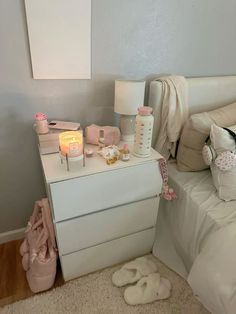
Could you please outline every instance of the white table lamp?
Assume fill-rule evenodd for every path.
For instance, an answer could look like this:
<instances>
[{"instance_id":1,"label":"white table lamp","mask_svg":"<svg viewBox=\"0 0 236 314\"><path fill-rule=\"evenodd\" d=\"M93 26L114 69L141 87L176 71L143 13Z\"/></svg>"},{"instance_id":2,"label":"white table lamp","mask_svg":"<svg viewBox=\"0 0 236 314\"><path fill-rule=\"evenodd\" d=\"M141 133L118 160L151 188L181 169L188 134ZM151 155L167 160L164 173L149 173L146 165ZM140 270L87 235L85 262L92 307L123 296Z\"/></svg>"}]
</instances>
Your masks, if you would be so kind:
<instances>
[{"instance_id":1,"label":"white table lamp","mask_svg":"<svg viewBox=\"0 0 236 314\"><path fill-rule=\"evenodd\" d=\"M135 116L137 115L139 107L144 105L145 81L125 80L115 80L115 96L114 111L121 115L120 120L121 140L128 142L134 142L135 122Z\"/></svg>"}]
</instances>

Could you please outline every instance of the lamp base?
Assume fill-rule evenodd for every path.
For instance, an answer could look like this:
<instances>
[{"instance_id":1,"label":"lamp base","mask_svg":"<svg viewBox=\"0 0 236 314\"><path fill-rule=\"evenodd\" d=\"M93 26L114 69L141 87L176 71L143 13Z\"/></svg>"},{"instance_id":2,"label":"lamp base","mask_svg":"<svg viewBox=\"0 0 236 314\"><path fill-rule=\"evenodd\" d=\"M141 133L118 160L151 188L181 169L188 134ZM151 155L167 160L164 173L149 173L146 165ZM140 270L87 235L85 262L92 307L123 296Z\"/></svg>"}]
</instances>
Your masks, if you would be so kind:
<instances>
[{"instance_id":1,"label":"lamp base","mask_svg":"<svg viewBox=\"0 0 236 314\"><path fill-rule=\"evenodd\" d=\"M121 136L121 140L127 142L134 142L135 126L135 122L136 116L134 115L121 115L120 118L120 124Z\"/></svg>"},{"instance_id":2,"label":"lamp base","mask_svg":"<svg viewBox=\"0 0 236 314\"><path fill-rule=\"evenodd\" d=\"M126 142L134 142L134 134L132 135L123 135L121 132L121 141Z\"/></svg>"}]
</instances>

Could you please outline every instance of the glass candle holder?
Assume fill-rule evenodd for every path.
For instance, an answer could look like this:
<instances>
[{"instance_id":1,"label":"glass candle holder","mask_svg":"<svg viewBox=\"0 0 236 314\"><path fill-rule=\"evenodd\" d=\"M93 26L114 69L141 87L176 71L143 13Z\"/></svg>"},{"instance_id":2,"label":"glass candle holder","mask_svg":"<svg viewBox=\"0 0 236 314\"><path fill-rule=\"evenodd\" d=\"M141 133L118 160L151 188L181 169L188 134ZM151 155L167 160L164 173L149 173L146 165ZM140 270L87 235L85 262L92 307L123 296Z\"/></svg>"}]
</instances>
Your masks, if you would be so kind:
<instances>
[{"instance_id":1,"label":"glass candle holder","mask_svg":"<svg viewBox=\"0 0 236 314\"><path fill-rule=\"evenodd\" d=\"M61 157L63 157L72 161L74 161L79 160L83 158L83 135L82 131L67 131L59 134L59 139L60 151Z\"/></svg>"}]
</instances>

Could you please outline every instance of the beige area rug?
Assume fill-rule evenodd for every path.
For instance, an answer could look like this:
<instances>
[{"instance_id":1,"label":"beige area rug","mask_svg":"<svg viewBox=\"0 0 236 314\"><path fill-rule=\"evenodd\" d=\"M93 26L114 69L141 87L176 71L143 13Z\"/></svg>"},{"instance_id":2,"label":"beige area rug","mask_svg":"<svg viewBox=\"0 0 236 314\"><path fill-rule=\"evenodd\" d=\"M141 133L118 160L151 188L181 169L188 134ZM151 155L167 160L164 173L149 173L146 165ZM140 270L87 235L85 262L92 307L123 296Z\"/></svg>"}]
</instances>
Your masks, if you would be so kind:
<instances>
[{"instance_id":1,"label":"beige area rug","mask_svg":"<svg viewBox=\"0 0 236 314\"><path fill-rule=\"evenodd\" d=\"M204 308L194 297L190 288L186 282L174 272L170 270L159 261L155 259L158 266L159 273L170 280L172 284L172 293L170 299L155 302L151 304L134 306L130 306L126 304L123 298L123 293L126 288L118 288L113 286L111 280L112 273L116 270L120 268L120 266L111 267L99 272L93 273L69 282L62 286L52 290L18 302L6 306L0 310L0 314L36 314L40 313L54 314L69 313L86 314L207 314L208 312Z\"/></svg>"}]
</instances>

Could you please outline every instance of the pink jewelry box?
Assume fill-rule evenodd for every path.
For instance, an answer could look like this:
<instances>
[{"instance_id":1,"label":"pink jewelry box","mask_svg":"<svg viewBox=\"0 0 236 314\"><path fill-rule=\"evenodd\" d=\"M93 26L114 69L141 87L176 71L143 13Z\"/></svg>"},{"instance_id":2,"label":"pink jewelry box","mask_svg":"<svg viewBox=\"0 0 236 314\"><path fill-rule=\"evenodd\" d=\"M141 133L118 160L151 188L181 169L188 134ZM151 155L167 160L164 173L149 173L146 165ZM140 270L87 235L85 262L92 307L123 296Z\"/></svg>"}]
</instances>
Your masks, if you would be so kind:
<instances>
[{"instance_id":1,"label":"pink jewelry box","mask_svg":"<svg viewBox=\"0 0 236 314\"><path fill-rule=\"evenodd\" d=\"M110 126L100 126L93 124L87 127L86 127L85 131L86 143L91 144L98 145L99 141L99 132L101 129L104 130L104 138L105 144L106 146L111 145L117 145L120 141L120 132L119 128Z\"/></svg>"}]
</instances>

